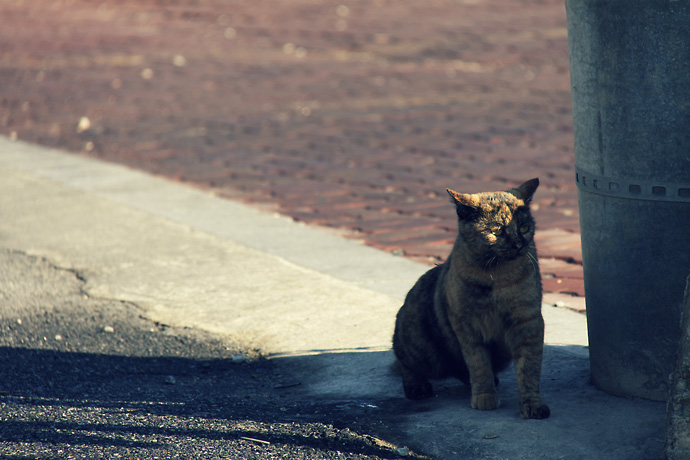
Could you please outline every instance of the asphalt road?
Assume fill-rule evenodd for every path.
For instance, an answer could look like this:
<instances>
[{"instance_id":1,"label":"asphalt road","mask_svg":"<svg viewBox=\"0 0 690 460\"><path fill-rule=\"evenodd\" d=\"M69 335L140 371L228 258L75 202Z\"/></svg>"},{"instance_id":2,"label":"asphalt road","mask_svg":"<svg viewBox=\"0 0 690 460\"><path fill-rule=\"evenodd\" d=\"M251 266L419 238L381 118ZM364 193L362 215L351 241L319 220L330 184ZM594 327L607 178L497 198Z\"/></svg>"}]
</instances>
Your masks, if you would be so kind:
<instances>
[{"instance_id":1,"label":"asphalt road","mask_svg":"<svg viewBox=\"0 0 690 460\"><path fill-rule=\"evenodd\" d=\"M385 401L369 407L349 401L305 399L287 391L300 383L290 370L224 339L199 330L173 328L144 319L136 305L115 300L90 298L81 289L83 282L78 273L56 267L43 259L4 249L0 251L0 298L2 302L0 345L0 457L10 459L127 458L150 459L176 458L297 459L391 459L406 454L411 458L421 458L370 433L377 427L377 411Z\"/></svg>"}]
</instances>

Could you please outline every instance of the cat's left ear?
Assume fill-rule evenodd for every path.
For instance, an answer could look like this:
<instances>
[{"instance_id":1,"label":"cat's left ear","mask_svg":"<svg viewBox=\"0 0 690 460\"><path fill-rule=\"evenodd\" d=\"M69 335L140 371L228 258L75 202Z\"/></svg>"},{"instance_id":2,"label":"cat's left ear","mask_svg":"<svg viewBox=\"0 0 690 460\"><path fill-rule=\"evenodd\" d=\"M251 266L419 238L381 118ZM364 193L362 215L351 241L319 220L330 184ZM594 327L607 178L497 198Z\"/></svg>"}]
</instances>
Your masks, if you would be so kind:
<instances>
[{"instance_id":1,"label":"cat's left ear","mask_svg":"<svg viewBox=\"0 0 690 460\"><path fill-rule=\"evenodd\" d=\"M512 190L513 194L520 199L524 201L526 205L530 204L530 203L535 192L539 185L539 178L535 178L525 182L516 188Z\"/></svg>"}]
</instances>

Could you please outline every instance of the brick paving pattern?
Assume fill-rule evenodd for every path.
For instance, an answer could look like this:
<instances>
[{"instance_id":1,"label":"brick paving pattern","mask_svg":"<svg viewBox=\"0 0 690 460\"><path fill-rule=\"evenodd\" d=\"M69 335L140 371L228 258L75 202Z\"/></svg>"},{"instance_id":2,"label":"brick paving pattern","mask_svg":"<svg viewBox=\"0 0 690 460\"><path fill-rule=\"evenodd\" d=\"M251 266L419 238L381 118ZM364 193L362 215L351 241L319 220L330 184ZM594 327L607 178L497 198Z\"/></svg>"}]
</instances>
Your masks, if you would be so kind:
<instances>
[{"instance_id":1,"label":"brick paving pattern","mask_svg":"<svg viewBox=\"0 0 690 460\"><path fill-rule=\"evenodd\" d=\"M534 204L545 291L583 295L574 165L565 11L562 0L292 0L288 1L166 0L30 0L0 1L0 133L14 138L65 149L152 172L281 213L304 222L328 227L382 249L429 263L441 261L450 250L457 223L444 188L467 192L503 190L536 176L542 180Z\"/></svg>"}]
</instances>

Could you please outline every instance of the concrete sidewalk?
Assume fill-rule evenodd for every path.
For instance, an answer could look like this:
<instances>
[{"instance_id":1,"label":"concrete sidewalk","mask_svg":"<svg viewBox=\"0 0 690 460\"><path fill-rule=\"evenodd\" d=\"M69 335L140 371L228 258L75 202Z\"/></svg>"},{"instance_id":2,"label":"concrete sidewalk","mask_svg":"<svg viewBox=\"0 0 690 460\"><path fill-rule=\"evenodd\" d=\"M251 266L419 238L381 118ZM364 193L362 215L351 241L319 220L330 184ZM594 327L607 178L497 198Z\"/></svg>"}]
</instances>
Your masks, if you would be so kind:
<instances>
[{"instance_id":1,"label":"concrete sidewalk","mask_svg":"<svg viewBox=\"0 0 690 460\"><path fill-rule=\"evenodd\" d=\"M518 415L514 375L504 373L500 390L503 403L499 410L486 413L470 410L466 388L451 381L437 386L439 397L423 403L403 402L399 379L389 373L391 335L395 314L407 290L428 267L292 221L122 167L0 138L0 246L44 257L59 266L75 270L86 282L87 295L136 303L152 320L210 331L270 354L303 383L293 391L310 397L347 398L376 407L376 401L400 399L407 412L392 419L382 412L383 430L405 440L414 450L439 458L487 458L648 459L660 456L665 428L665 404L613 398L589 386L585 316L547 305L543 309L547 327L543 385L544 398L551 406L553 416L547 421L522 421Z\"/></svg>"}]
</instances>

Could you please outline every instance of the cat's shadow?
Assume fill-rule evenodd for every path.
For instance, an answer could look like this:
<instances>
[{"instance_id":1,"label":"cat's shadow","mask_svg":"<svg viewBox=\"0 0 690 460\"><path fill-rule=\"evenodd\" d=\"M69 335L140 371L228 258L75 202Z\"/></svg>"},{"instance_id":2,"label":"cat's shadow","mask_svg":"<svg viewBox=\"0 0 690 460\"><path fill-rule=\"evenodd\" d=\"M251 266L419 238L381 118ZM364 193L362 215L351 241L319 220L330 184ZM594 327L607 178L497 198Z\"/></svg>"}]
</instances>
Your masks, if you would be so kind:
<instances>
[{"instance_id":1,"label":"cat's shadow","mask_svg":"<svg viewBox=\"0 0 690 460\"><path fill-rule=\"evenodd\" d=\"M367 417L371 426L383 436L441 458L530 458L535 451L550 452L541 458L597 458L596 453L616 451L624 452L624 456L611 458L652 458L662 448L666 415L664 403L618 398L598 390L591 384L587 347L545 345L541 381L541 393L544 401L551 408L551 417L545 420L524 420L520 415L515 371L512 365L499 375L498 393L501 401L499 409L488 411L473 410L470 406L471 389L457 380L434 381L434 397L419 401L410 401L404 397L401 378L391 367L394 360L392 351L355 352L327 352L314 355L276 358L275 365L291 373L299 384L289 389L305 398L323 398L351 408Z\"/></svg>"},{"instance_id":2,"label":"cat's shadow","mask_svg":"<svg viewBox=\"0 0 690 460\"><path fill-rule=\"evenodd\" d=\"M453 378L433 381L434 397L418 401L410 401L404 397L400 375L395 365L395 358L392 350L378 351L341 351L333 350L294 356L273 357L274 364L282 368L284 374L292 374L295 384L292 391L316 397L338 400L360 400L365 404L381 401L395 402L400 409L412 412L424 412L451 405L469 406L471 387ZM545 398L550 399L551 394L561 393L569 388L589 386L589 365L587 348L580 346L552 346L546 345L544 349L544 362L541 384ZM498 375L499 381L497 389L501 402L500 410L509 409L517 413L518 407L518 397L515 371L512 364Z\"/></svg>"}]
</instances>

